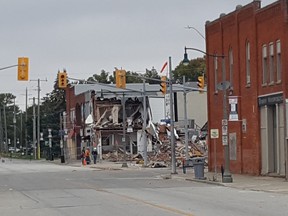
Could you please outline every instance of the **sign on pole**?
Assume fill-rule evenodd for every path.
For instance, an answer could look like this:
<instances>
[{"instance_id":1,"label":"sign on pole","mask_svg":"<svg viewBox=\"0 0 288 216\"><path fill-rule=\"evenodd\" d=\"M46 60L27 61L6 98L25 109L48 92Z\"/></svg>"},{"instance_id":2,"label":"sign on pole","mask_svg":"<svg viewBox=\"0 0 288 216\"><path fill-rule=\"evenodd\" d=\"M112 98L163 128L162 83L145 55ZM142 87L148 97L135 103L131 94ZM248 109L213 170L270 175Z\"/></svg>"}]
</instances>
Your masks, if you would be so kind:
<instances>
[{"instance_id":1,"label":"sign on pole","mask_svg":"<svg viewBox=\"0 0 288 216\"><path fill-rule=\"evenodd\" d=\"M211 129L210 132L210 138L213 139L219 138L219 130L217 129Z\"/></svg>"},{"instance_id":2,"label":"sign on pole","mask_svg":"<svg viewBox=\"0 0 288 216\"><path fill-rule=\"evenodd\" d=\"M226 135L222 135L222 145L224 146L228 145L228 136Z\"/></svg>"}]
</instances>

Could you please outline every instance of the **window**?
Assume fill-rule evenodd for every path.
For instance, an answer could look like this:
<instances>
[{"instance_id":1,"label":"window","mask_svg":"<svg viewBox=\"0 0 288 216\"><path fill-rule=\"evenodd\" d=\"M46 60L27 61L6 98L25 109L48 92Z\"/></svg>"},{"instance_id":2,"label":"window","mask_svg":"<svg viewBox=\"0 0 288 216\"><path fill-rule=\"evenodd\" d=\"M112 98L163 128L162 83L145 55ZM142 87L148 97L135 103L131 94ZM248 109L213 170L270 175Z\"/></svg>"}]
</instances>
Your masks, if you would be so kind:
<instances>
[{"instance_id":1,"label":"window","mask_svg":"<svg viewBox=\"0 0 288 216\"><path fill-rule=\"evenodd\" d=\"M263 75L262 80L262 84L265 85L267 84L268 67L267 54L267 46L265 45L263 45L262 50L262 62L263 72L262 77Z\"/></svg>"},{"instance_id":2,"label":"window","mask_svg":"<svg viewBox=\"0 0 288 216\"><path fill-rule=\"evenodd\" d=\"M274 82L274 45L275 44L271 43L269 45L269 84L273 84Z\"/></svg>"},{"instance_id":3,"label":"window","mask_svg":"<svg viewBox=\"0 0 288 216\"><path fill-rule=\"evenodd\" d=\"M250 44L248 41L246 44L246 84L249 85L250 85L251 81L251 77L250 66Z\"/></svg>"},{"instance_id":4,"label":"window","mask_svg":"<svg viewBox=\"0 0 288 216\"><path fill-rule=\"evenodd\" d=\"M74 123L76 118L75 114L75 110L76 109L72 108L70 110L70 122Z\"/></svg>"},{"instance_id":5,"label":"window","mask_svg":"<svg viewBox=\"0 0 288 216\"><path fill-rule=\"evenodd\" d=\"M215 53L214 62L214 78L215 76L214 83L215 89L214 89L216 93L218 92L217 87L218 82L217 78L218 74L218 59Z\"/></svg>"},{"instance_id":6,"label":"window","mask_svg":"<svg viewBox=\"0 0 288 216\"><path fill-rule=\"evenodd\" d=\"M229 67L230 81L230 88L233 89L233 53L232 48L230 48L229 53Z\"/></svg>"},{"instance_id":7,"label":"window","mask_svg":"<svg viewBox=\"0 0 288 216\"><path fill-rule=\"evenodd\" d=\"M281 82L282 71L281 64L281 44L279 39L276 43L276 50L277 54L276 61L276 78L278 83Z\"/></svg>"}]
</instances>

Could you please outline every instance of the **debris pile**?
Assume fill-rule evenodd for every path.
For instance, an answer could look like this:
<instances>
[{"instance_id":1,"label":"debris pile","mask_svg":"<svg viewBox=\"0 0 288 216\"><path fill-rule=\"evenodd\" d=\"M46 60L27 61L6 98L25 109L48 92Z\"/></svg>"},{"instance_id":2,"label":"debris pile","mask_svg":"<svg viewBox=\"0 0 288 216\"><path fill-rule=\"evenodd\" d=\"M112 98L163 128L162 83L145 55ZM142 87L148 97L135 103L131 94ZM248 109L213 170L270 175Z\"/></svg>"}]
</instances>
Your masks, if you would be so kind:
<instances>
[{"instance_id":1,"label":"debris pile","mask_svg":"<svg viewBox=\"0 0 288 216\"><path fill-rule=\"evenodd\" d=\"M154 125L153 123L150 123L146 131L152 141L152 151L147 152L147 159L149 167L165 167L171 165L171 147L170 136L171 134L170 125L165 123L163 124ZM207 157L207 148L206 141L199 136L193 135L188 141L188 154L189 158L196 157ZM136 164L144 164L144 160L141 154L137 154L131 155L130 152L124 152L122 148L119 147L118 149L103 155L103 159L115 162L115 161L119 161L128 160L136 162ZM175 139L176 139L175 145L175 149L176 165L181 166L183 161L186 157L185 135L177 132L174 128Z\"/></svg>"},{"instance_id":2,"label":"debris pile","mask_svg":"<svg viewBox=\"0 0 288 216\"><path fill-rule=\"evenodd\" d=\"M149 162L148 166L155 168L162 167L166 167L171 165L171 146L168 140L167 141L154 145L154 148L152 152L148 152L147 157L147 161ZM126 160L133 161L137 164L144 164L144 160L141 154L136 154L132 155L128 152L124 153L123 148L119 148L112 152L107 153L102 156L104 160L106 160L114 162ZM205 141L199 141L194 144L191 140L188 144L188 153L189 157L203 157L207 156L207 150ZM186 156L186 148L184 143L177 140L175 148L175 154L176 158L177 166L181 166L183 160Z\"/></svg>"}]
</instances>

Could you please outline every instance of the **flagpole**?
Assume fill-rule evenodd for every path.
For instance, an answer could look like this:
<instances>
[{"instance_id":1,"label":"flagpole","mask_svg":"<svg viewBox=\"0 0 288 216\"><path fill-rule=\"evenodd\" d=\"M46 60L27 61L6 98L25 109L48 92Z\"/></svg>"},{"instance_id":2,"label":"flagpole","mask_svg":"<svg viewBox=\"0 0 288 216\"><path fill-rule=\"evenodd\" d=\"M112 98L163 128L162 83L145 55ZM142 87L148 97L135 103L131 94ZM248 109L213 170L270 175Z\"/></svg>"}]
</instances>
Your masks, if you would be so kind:
<instances>
[{"instance_id":1,"label":"flagpole","mask_svg":"<svg viewBox=\"0 0 288 216\"><path fill-rule=\"evenodd\" d=\"M169 117L166 112L167 112L167 99L166 94L165 92L164 99L164 119L168 119ZM161 74L166 68L166 77L168 77L168 69L167 64L168 66L168 61L166 61L163 65L160 71Z\"/></svg>"}]
</instances>

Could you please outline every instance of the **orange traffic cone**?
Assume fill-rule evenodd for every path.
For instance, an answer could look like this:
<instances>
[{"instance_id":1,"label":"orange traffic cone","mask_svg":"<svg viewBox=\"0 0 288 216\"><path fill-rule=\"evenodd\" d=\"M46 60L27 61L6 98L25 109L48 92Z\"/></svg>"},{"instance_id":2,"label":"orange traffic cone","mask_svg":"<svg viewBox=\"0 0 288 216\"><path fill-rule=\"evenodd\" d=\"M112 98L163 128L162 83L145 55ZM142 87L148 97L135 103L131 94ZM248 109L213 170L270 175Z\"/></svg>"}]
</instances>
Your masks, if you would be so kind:
<instances>
[{"instance_id":1,"label":"orange traffic cone","mask_svg":"<svg viewBox=\"0 0 288 216\"><path fill-rule=\"evenodd\" d=\"M86 166L87 162L86 164L86 159L84 157L83 162L83 166Z\"/></svg>"}]
</instances>

